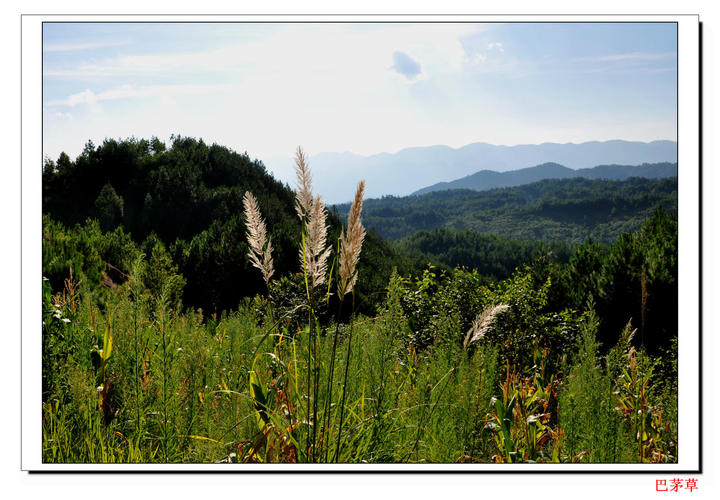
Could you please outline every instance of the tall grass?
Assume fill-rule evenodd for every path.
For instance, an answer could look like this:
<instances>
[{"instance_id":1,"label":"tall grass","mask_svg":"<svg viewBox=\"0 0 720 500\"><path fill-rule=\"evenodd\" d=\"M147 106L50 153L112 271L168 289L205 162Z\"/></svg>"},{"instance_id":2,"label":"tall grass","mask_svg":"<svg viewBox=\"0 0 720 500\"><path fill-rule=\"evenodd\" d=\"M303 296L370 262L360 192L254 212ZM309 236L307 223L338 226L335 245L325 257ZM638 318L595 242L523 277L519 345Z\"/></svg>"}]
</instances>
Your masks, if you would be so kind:
<instances>
[{"instance_id":1,"label":"tall grass","mask_svg":"<svg viewBox=\"0 0 720 500\"><path fill-rule=\"evenodd\" d=\"M442 343L420 351L405 341L409 327L399 302L405 289L397 282L389 287L388 300L377 316L353 318L353 342L349 343L350 325L332 322L320 327L315 342L306 329L293 333L277 329L272 303L248 300L238 310L213 319L189 311L135 333L134 311L137 304L130 294L118 295L110 308L94 306L93 301L81 302L70 324L46 314L46 321L54 330L52 341L55 363L43 409L43 458L49 462L245 462L335 460L339 462L475 462L512 461L641 461L640 444L644 444L644 460L652 460L654 450L669 450L676 431L672 427L649 447L649 439L637 442L634 421L626 421L619 400L625 378L610 376L588 327L577 352L570 352L570 363L547 367L547 373L522 375L500 362L503 347L483 342L471 353L458 344ZM100 371L87 353L101 344L108 313L113 312L114 347L106 365L107 377L113 377L115 418L106 424L97 387ZM504 388L510 398L517 393L515 407L510 409L509 448L489 427L498 422L497 400L503 402ZM531 443L527 417L546 413L539 421L548 428L546 441ZM551 384L550 375L558 382L546 408L532 395ZM659 406L662 394L645 394L649 406ZM319 386L307 376L317 364L321 369ZM345 395L345 412L342 435L339 431L342 391ZM317 407L318 428L313 451L313 406ZM332 400L326 383L333 362ZM62 335L77 347L55 343ZM139 363L135 364L135 339L139 340ZM338 340L333 360L333 337L337 326ZM632 376L626 356L621 366ZM345 381L347 348L351 361ZM91 320L99 326L94 333L88 329ZM306 396L317 398L307 410ZM646 435L651 437L652 419L646 426ZM673 423L667 411L662 423Z\"/></svg>"}]
</instances>

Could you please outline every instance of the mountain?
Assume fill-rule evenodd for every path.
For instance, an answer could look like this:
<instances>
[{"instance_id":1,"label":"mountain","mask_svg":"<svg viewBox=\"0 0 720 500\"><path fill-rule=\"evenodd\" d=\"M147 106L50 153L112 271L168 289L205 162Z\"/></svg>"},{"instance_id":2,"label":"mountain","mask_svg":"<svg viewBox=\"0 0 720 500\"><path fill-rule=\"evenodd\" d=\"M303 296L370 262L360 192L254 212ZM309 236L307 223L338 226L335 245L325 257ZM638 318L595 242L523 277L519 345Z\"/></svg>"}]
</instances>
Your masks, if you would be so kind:
<instances>
[{"instance_id":1,"label":"mountain","mask_svg":"<svg viewBox=\"0 0 720 500\"><path fill-rule=\"evenodd\" d=\"M329 203L343 203L351 200L359 179L366 179L366 196L377 197L386 195L405 196L431 185L441 182L449 182L482 170L504 172L522 169L549 162L555 162L571 169L591 168L600 165L640 165L646 163L677 162L677 143L672 141L637 142L614 140L602 142L597 141L574 144L545 143L536 145L501 146L478 142L456 149L446 146L415 147L404 149L394 154L386 153L364 156L348 152L340 153L321 153L310 156L309 163L313 172L314 185L318 192L326 193L325 200ZM261 158L266 166L276 177L292 186L295 182L292 158Z\"/></svg>"},{"instance_id":2,"label":"mountain","mask_svg":"<svg viewBox=\"0 0 720 500\"><path fill-rule=\"evenodd\" d=\"M637 166L621 165L601 165L591 168L586 168L574 170L556 163L547 163L537 166L506 172L499 172L488 170L483 170L454 181L437 183L414 192L413 196L436 191L455 189L468 189L479 191L496 188L517 186L534 182L545 179L584 178L593 179L623 180L631 177L658 178L673 177L677 176L677 163L667 163L645 164Z\"/></svg>"},{"instance_id":3,"label":"mountain","mask_svg":"<svg viewBox=\"0 0 720 500\"><path fill-rule=\"evenodd\" d=\"M391 196L365 200L363 207L363 224L370 230L376 230L382 237L393 241L412 235L418 231L443 228L489 234L526 241L564 242L578 244L590 237L597 242L612 244L620 234L637 230L645 219L660 205L670 214L677 214L677 177L657 179L633 177L625 180L611 180L578 178L562 179L547 179L519 186L492 189L483 191L457 190L436 191L416 196L396 197ZM349 210L349 204L335 205L339 217L344 218Z\"/></svg>"}]
</instances>

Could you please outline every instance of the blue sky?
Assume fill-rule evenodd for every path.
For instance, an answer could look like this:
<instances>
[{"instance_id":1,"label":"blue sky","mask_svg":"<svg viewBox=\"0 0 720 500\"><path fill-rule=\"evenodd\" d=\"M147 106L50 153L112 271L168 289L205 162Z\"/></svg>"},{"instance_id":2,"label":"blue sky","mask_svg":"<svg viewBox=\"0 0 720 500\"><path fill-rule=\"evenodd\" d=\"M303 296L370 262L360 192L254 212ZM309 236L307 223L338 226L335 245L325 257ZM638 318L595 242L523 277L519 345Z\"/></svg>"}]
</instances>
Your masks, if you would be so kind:
<instances>
[{"instance_id":1,"label":"blue sky","mask_svg":"<svg viewBox=\"0 0 720 500\"><path fill-rule=\"evenodd\" d=\"M261 159L291 156L299 143L311 154L330 151L370 154L397 151L405 147L445 144L456 148L475 141L508 145L534 143L621 139L647 141L676 138L677 33L674 23L344 24L215 24L45 23L43 30L43 152L54 160L62 150L75 157L89 139L100 144L104 138L191 136L222 144Z\"/></svg>"}]
</instances>

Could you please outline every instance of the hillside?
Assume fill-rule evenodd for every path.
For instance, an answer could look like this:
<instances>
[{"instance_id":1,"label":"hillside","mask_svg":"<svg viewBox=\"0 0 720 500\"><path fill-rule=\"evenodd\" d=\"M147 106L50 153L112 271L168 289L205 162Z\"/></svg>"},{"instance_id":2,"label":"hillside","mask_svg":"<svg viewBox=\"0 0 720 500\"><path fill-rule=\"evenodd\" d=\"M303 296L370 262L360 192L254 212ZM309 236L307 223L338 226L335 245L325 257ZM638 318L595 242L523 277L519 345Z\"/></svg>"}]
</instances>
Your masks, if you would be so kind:
<instances>
[{"instance_id":1,"label":"hillside","mask_svg":"<svg viewBox=\"0 0 720 500\"><path fill-rule=\"evenodd\" d=\"M523 240L561 241L579 244L589 238L605 243L612 243L621 233L635 231L658 205L674 215L677 211L677 178L655 179L632 178L624 181L594 180L576 178L545 180L517 187L501 188L480 192L468 190L435 191L424 195L366 200L364 221L368 227L377 230L383 238L396 240L420 231L445 227L458 230L468 230ZM337 210L341 217L348 211L348 205L338 205Z\"/></svg>"},{"instance_id":2,"label":"hillside","mask_svg":"<svg viewBox=\"0 0 720 500\"><path fill-rule=\"evenodd\" d=\"M349 152L337 153L325 152L312 155L309 159L315 173L316 186L319 192L326 193L327 203L342 203L351 201L357 177L367 180L367 196L372 199L387 195L405 196L431 185L441 182L449 182L482 170L505 172L522 169L549 162L555 162L572 169L592 168L598 165L640 165L644 163L677 162L677 143L673 141L638 142L614 140L613 141L557 144L553 143L507 146L495 145L478 142L455 149L445 145L406 148L395 153L383 153L365 156ZM293 160L289 157L263 159L265 164L277 178L293 184Z\"/></svg>"},{"instance_id":3,"label":"hillside","mask_svg":"<svg viewBox=\"0 0 720 500\"><path fill-rule=\"evenodd\" d=\"M574 170L556 163L546 163L541 165L507 172L499 172L488 170L483 170L462 178L449 182L442 182L421 189L412 194L417 195L435 191L458 189L469 189L479 191L502 187L512 187L539 181L545 179L583 178L592 179L623 180L632 177L655 178L677 177L677 163L669 163L645 164L639 166L621 165L601 165L591 168L586 168Z\"/></svg>"},{"instance_id":4,"label":"hillside","mask_svg":"<svg viewBox=\"0 0 720 500\"><path fill-rule=\"evenodd\" d=\"M283 276L299 272L298 256L300 224L294 208L294 194L289 187L274 179L261 162L217 144L207 145L201 140L175 136L170 147L156 139L107 140L97 147L89 141L81 155L73 160L63 153L56 161L46 160L43 170L43 214L47 218L44 229L47 246L63 245L65 229L55 227L54 223L59 223L69 229L82 224L86 233L109 232L126 246L136 245L151 260L164 263L166 270L179 273L186 282L183 297L184 305L202 308L209 312L235 309L242 298L267 290L262 279L246 258L248 249L242 199L247 189L256 195L275 250L273 255L276 272ZM358 288L358 305L361 310L368 308L370 299L383 292L393 267L405 270L404 261L377 234L370 232L366 238L359 272L368 276ZM64 256L43 263L45 276L49 278L53 287L60 287L74 261L66 251ZM97 257L117 269L116 281L130 272L129 252L112 252L107 250ZM340 234L341 222L335 214L330 212L328 237L333 243ZM95 231L89 220L95 219L100 226ZM95 283L100 280L100 273L93 276ZM57 242L47 240L57 234ZM76 270L81 266L74 262Z\"/></svg>"}]
</instances>

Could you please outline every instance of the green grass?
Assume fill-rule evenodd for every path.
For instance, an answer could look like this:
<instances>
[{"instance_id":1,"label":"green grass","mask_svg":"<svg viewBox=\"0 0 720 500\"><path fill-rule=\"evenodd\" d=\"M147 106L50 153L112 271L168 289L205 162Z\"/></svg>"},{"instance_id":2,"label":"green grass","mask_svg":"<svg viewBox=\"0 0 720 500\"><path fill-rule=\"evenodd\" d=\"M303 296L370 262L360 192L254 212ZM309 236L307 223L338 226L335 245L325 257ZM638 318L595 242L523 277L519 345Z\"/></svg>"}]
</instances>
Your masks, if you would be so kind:
<instances>
[{"instance_id":1,"label":"green grass","mask_svg":"<svg viewBox=\"0 0 720 500\"><path fill-rule=\"evenodd\" d=\"M651 378L653 359L643 353L634 366L621 344L605 358L599 354L595 337L596 323L592 315L577 317L578 346L560 356L529 340L551 335L553 328L536 309L543 307L509 288L530 286L518 276L497 287L479 291L485 301L512 299L517 323L497 326L508 342L487 341L470 351L462 349L464 333L457 311L430 321L437 334L431 344L415 347L403 301L412 290L407 280L391 279L387 298L375 317L355 316L346 324L311 322L313 332L306 326L290 332L284 326L281 310L266 299L246 300L236 311L217 317L190 310L181 313L160 296L154 297L134 278L107 294L81 287L73 294L54 297L46 284L44 289L43 414L43 461L50 462L108 463L113 462L211 463L216 462L309 462L432 463L533 461L538 462L628 462L676 460L677 433L670 388L647 392L635 403L650 412L642 442L635 438L640 422L627 418L619 398ZM102 364L107 348L107 327L112 323L112 351ZM333 359L333 339L337 327L338 339ZM513 348L512 338L526 343Z\"/></svg>"}]
</instances>

